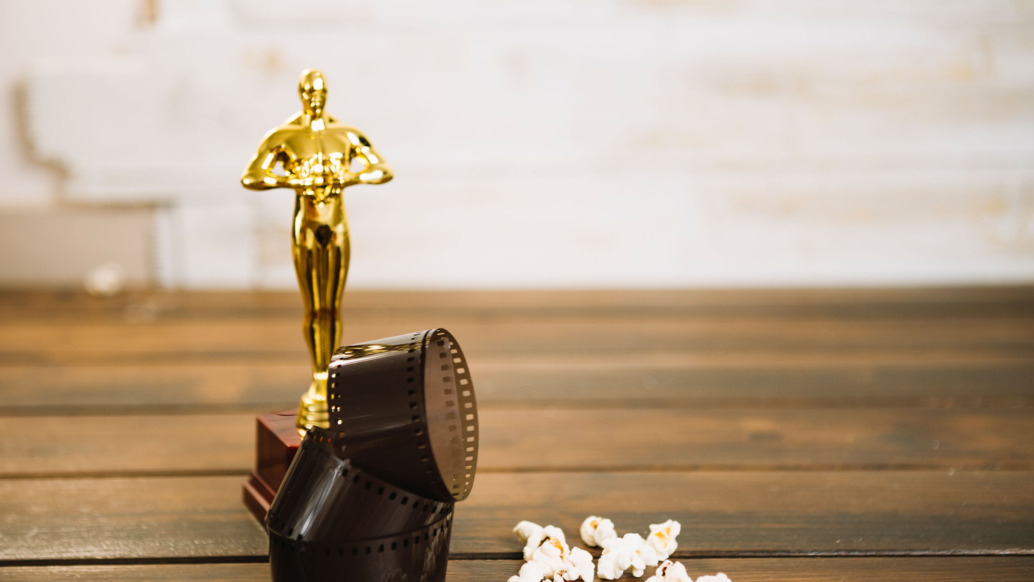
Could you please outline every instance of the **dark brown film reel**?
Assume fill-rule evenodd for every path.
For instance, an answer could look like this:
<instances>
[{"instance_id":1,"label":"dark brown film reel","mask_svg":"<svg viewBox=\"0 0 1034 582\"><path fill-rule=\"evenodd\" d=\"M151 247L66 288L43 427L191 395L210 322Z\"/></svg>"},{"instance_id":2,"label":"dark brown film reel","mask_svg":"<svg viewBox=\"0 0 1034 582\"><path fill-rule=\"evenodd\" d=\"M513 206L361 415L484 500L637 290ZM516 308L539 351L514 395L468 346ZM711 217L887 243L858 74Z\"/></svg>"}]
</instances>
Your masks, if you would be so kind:
<instances>
[{"instance_id":1,"label":"dark brown film reel","mask_svg":"<svg viewBox=\"0 0 1034 582\"><path fill-rule=\"evenodd\" d=\"M328 397L331 432L338 454L400 486L424 496L443 501L462 500L470 493L476 468L478 444L478 427L476 402L467 362L455 338L445 329L433 329L340 348L334 355L329 368Z\"/></svg>"},{"instance_id":2,"label":"dark brown film reel","mask_svg":"<svg viewBox=\"0 0 1034 582\"><path fill-rule=\"evenodd\" d=\"M281 537L300 542L340 542L376 538L422 528L439 521L452 512L453 503L429 499L397 487L354 465L348 460L335 457L328 432L314 427L306 436L296 456L267 515L267 528Z\"/></svg>"},{"instance_id":3,"label":"dark brown film reel","mask_svg":"<svg viewBox=\"0 0 1034 582\"><path fill-rule=\"evenodd\" d=\"M327 543L300 542L270 531L270 567L274 581L307 582L346 581L352 582L409 581L445 582L452 518L451 512L440 521L417 530L379 538L351 542Z\"/></svg>"},{"instance_id":4,"label":"dark brown film reel","mask_svg":"<svg viewBox=\"0 0 1034 582\"><path fill-rule=\"evenodd\" d=\"M467 363L454 337L443 329L433 329L340 348L334 355L329 369L328 393L331 430L309 429L267 514L271 567L274 581L348 581L415 580L441 582L445 579L454 503L469 495L476 469L478 438L476 402Z\"/></svg>"}]
</instances>

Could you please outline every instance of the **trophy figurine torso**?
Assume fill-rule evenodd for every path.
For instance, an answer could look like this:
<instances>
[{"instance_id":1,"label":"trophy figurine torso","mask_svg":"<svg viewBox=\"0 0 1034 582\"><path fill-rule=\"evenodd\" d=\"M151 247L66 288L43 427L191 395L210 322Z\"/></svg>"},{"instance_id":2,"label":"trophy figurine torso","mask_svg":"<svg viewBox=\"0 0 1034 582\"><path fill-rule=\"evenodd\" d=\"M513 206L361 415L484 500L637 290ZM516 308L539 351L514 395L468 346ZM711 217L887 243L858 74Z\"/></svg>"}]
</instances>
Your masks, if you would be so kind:
<instances>
[{"instance_id":1,"label":"trophy figurine torso","mask_svg":"<svg viewBox=\"0 0 1034 582\"><path fill-rule=\"evenodd\" d=\"M315 426L329 428L326 389L328 365L341 337L339 310L348 270L350 253L349 237L342 190L356 184L380 184L392 179L392 171L380 158L364 135L356 129L344 125L324 112L327 91L324 77L319 71L307 70L302 73L298 88L303 110L267 135L240 180L249 189L291 188L296 194L292 231L293 260L305 307L303 331L311 358L313 377L308 391L302 396L296 423L300 431Z\"/></svg>"}]
</instances>

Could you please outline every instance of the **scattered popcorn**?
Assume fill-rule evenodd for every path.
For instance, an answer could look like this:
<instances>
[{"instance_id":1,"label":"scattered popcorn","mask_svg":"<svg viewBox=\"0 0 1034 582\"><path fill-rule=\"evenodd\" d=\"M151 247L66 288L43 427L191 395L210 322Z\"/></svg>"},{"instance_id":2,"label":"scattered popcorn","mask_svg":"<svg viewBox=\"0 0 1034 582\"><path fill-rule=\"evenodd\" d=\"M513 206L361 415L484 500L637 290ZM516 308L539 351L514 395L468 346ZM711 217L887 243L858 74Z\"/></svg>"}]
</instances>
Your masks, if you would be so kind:
<instances>
[{"instance_id":1,"label":"scattered popcorn","mask_svg":"<svg viewBox=\"0 0 1034 582\"><path fill-rule=\"evenodd\" d=\"M684 566L681 562L674 562L667 560L662 563L657 569L654 575L647 579L645 582L694 582L688 574ZM724 573L719 573L715 575L700 576L696 582L732 582Z\"/></svg>"},{"instance_id":2,"label":"scattered popcorn","mask_svg":"<svg viewBox=\"0 0 1034 582\"><path fill-rule=\"evenodd\" d=\"M604 541L617 537L613 523L611 520L597 516L589 516L583 522L580 529L580 534L583 542L592 547L602 547Z\"/></svg>"},{"instance_id":3,"label":"scattered popcorn","mask_svg":"<svg viewBox=\"0 0 1034 582\"><path fill-rule=\"evenodd\" d=\"M662 563L657 569L654 575L647 579L645 582L693 582L691 578L688 574L684 566L681 562L674 562L667 560Z\"/></svg>"},{"instance_id":4,"label":"scattered popcorn","mask_svg":"<svg viewBox=\"0 0 1034 582\"><path fill-rule=\"evenodd\" d=\"M677 547L677 543L676 538L681 530L680 522L668 519L665 523L649 525L650 533L647 537L647 543L657 552L659 561L665 560L674 552Z\"/></svg>"},{"instance_id":5,"label":"scattered popcorn","mask_svg":"<svg viewBox=\"0 0 1034 582\"><path fill-rule=\"evenodd\" d=\"M566 544L566 538L564 533L561 529L551 525L548 525L543 528L543 534L548 537L558 539Z\"/></svg>"},{"instance_id":6,"label":"scattered popcorn","mask_svg":"<svg viewBox=\"0 0 1034 582\"><path fill-rule=\"evenodd\" d=\"M598 568L600 577L606 579L615 579L621 576L626 569L631 569L633 575L639 577L643 575L646 567L656 566L671 555L677 547L676 538L681 529L680 523L672 519L660 524L650 524L650 535L645 540L637 534L626 534L623 538L612 537L601 540L600 544L604 549ZM587 540L584 533L590 529L593 517L582 524L583 540Z\"/></svg>"},{"instance_id":7,"label":"scattered popcorn","mask_svg":"<svg viewBox=\"0 0 1034 582\"><path fill-rule=\"evenodd\" d=\"M513 532L517 535L521 542L527 542L529 538L542 532L543 528L537 524L527 521L521 521L514 527Z\"/></svg>"},{"instance_id":8,"label":"scattered popcorn","mask_svg":"<svg viewBox=\"0 0 1034 582\"><path fill-rule=\"evenodd\" d=\"M509 578L508 582L541 582L548 577L552 579L552 574L547 567L538 562L526 562L520 569L519 574Z\"/></svg>"},{"instance_id":9,"label":"scattered popcorn","mask_svg":"<svg viewBox=\"0 0 1034 582\"><path fill-rule=\"evenodd\" d=\"M634 576L641 577L647 565L646 559L657 556L647 545L648 551L653 554L645 556L639 552L645 547L645 541L639 534L629 533L622 537L607 540L604 544L604 548L598 563L598 573L601 578L611 580L619 578L627 569L631 569ZM656 565L656 561L651 565Z\"/></svg>"},{"instance_id":10,"label":"scattered popcorn","mask_svg":"<svg viewBox=\"0 0 1034 582\"><path fill-rule=\"evenodd\" d=\"M567 581L572 581L580 579L586 582L593 582L595 575L595 570L592 555L588 552L579 548L572 548L570 553L565 560L563 573L563 579Z\"/></svg>"},{"instance_id":11,"label":"scattered popcorn","mask_svg":"<svg viewBox=\"0 0 1034 582\"><path fill-rule=\"evenodd\" d=\"M604 580L614 580L620 577L628 566L619 564L619 556L617 553L604 553L599 559L597 567L597 573L600 578Z\"/></svg>"},{"instance_id":12,"label":"scattered popcorn","mask_svg":"<svg viewBox=\"0 0 1034 582\"><path fill-rule=\"evenodd\" d=\"M511 577L509 582L541 582L545 580L552 582L570 582L581 579L585 582L594 582L595 570L591 554L579 548L572 549L567 545L565 535L562 530L553 526L542 527L529 521L521 521L514 529L515 534L526 543L524 550L526 564L522 567L518 576Z\"/></svg>"},{"instance_id":13,"label":"scattered popcorn","mask_svg":"<svg viewBox=\"0 0 1034 582\"><path fill-rule=\"evenodd\" d=\"M571 551L566 543L561 539L548 536L543 537L541 544L533 548L531 547L537 536L533 536L529 540L524 553L526 560L530 562L537 562L547 567L552 574L563 569L565 559Z\"/></svg>"},{"instance_id":14,"label":"scattered popcorn","mask_svg":"<svg viewBox=\"0 0 1034 582\"><path fill-rule=\"evenodd\" d=\"M526 543L524 550L524 557L526 561L532 560L535 553L545 546L555 543L560 550L560 555L565 555L568 551L565 535L561 529L550 525L541 527L531 522L522 521L514 528L514 532ZM551 555L552 550L546 549L546 555Z\"/></svg>"},{"instance_id":15,"label":"scattered popcorn","mask_svg":"<svg viewBox=\"0 0 1034 582\"><path fill-rule=\"evenodd\" d=\"M614 580L621 577L627 569L637 578L643 576L646 568L661 564L647 582L693 582L680 562L665 561L677 548L677 537L681 530L680 522L672 520L650 526L650 532L645 539L637 533L630 533L618 538L612 521L598 516L590 516L583 521L580 530L581 540L588 545L604 548L595 568L591 554L580 548L569 548L563 530L550 525L543 527L528 521L520 521L512 530L525 545L523 554L526 561L519 574L510 578L508 582L573 582L577 580L593 582L595 574L605 580ZM697 582L731 582L724 574L700 577Z\"/></svg>"},{"instance_id":16,"label":"scattered popcorn","mask_svg":"<svg viewBox=\"0 0 1034 582\"><path fill-rule=\"evenodd\" d=\"M644 540L634 553L632 562L633 568L633 574L637 577L641 577L646 567L655 567L664 559L657 551L654 547Z\"/></svg>"}]
</instances>

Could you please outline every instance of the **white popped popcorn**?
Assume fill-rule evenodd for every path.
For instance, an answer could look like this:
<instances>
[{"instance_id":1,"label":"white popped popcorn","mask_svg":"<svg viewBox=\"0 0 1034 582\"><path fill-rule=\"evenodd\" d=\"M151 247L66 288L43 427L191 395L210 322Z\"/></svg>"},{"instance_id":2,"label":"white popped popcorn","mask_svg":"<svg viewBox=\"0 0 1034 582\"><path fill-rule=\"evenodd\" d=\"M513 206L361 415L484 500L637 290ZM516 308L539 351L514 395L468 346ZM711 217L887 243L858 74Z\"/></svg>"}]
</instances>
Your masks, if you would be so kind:
<instances>
[{"instance_id":1,"label":"white popped popcorn","mask_svg":"<svg viewBox=\"0 0 1034 582\"><path fill-rule=\"evenodd\" d=\"M528 521L521 521L512 529L520 540L526 543L524 550L524 557L526 561L532 560L532 555L543 546L553 540L559 542L559 546L563 548L561 554L566 555L567 547L565 535L561 529L551 525L543 527ZM547 555L551 550L546 550Z\"/></svg>"},{"instance_id":2,"label":"white popped popcorn","mask_svg":"<svg viewBox=\"0 0 1034 582\"><path fill-rule=\"evenodd\" d=\"M573 548L565 559L562 573L563 579L570 582L580 579L586 582L593 582L595 575L595 570L592 555L588 552L579 548Z\"/></svg>"},{"instance_id":3,"label":"white popped popcorn","mask_svg":"<svg viewBox=\"0 0 1034 582\"><path fill-rule=\"evenodd\" d=\"M554 573L563 569L565 558L570 554L570 549L564 541L555 537L548 536L544 536L540 545L528 551L535 540L535 536L529 539L529 544L525 549L525 559L530 562L537 562L549 568L551 575Z\"/></svg>"},{"instance_id":4,"label":"white popped popcorn","mask_svg":"<svg viewBox=\"0 0 1034 582\"><path fill-rule=\"evenodd\" d=\"M597 567L597 575L604 580L614 580L620 577L624 572L627 566L622 566L619 560L620 556L616 553L604 553L599 559Z\"/></svg>"},{"instance_id":5,"label":"white popped popcorn","mask_svg":"<svg viewBox=\"0 0 1034 582\"><path fill-rule=\"evenodd\" d=\"M603 551L599 560L597 571L599 576L604 579L613 580L619 578L627 569L631 569L634 576L642 576L646 566L645 558L639 553L646 541L638 534L630 533L620 538L609 539L604 542Z\"/></svg>"},{"instance_id":6,"label":"white popped popcorn","mask_svg":"<svg viewBox=\"0 0 1034 582\"><path fill-rule=\"evenodd\" d=\"M657 569L654 575L647 579L645 582L694 582L688 574L684 566L681 562L674 562L667 560L662 563ZM701 576L697 580L697 582L732 582L723 572L718 574Z\"/></svg>"},{"instance_id":7,"label":"white popped popcorn","mask_svg":"<svg viewBox=\"0 0 1034 582\"><path fill-rule=\"evenodd\" d=\"M647 542L657 553L660 561L666 560L677 548L677 543L676 538L681 530L681 524L677 521L668 519L665 523L649 525L650 533L647 537Z\"/></svg>"},{"instance_id":8,"label":"white popped popcorn","mask_svg":"<svg viewBox=\"0 0 1034 582\"><path fill-rule=\"evenodd\" d=\"M523 552L526 563L521 569L519 575L511 577L509 582L573 582L577 580L592 582L596 573L603 580L614 580L621 577L627 569L637 578L643 576L646 568L656 566L667 559L677 548L676 538L682 529L680 523L673 520L650 525L650 532L645 539L637 533L631 533L618 537L611 520L597 516L590 516L583 521L580 530L581 539L589 546L598 546L604 548L596 567L594 568L591 554L579 548L569 548L562 529L549 525L543 527L528 521L520 521L512 531L526 544ZM666 561L647 582L692 582L681 563ZM699 582L731 582L722 574L700 578Z\"/></svg>"},{"instance_id":9,"label":"white popped popcorn","mask_svg":"<svg viewBox=\"0 0 1034 582\"><path fill-rule=\"evenodd\" d=\"M551 538L558 539L566 544L566 538L564 532L560 528L550 525L546 525L542 531L543 535Z\"/></svg>"},{"instance_id":10,"label":"white popped popcorn","mask_svg":"<svg viewBox=\"0 0 1034 582\"><path fill-rule=\"evenodd\" d=\"M509 578L508 582L541 582L548 577L552 579L552 574L547 567L537 562L526 562L521 568L518 575L513 576Z\"/></svg>"},{"instance_id":11,"label":"white popped popcorn","mask_svg":"<svg viewBox=\"0 0 1034 582\"><path fill-rule=\"evenodd\" d=\"M589 516L583 522L580 529L580 534L583 542L592 547L602 547L604 541L617 537L613 522L609 519L604 518L597 516Z\"/></svg>"},{"instance_id":12,"label":"white popped popcorn","mask_svg":"<svg viewBox=\"0 0 1034 582\"><path fill-rule=\"evenodd\" d=\"M646 567L656 567L666 556L662 557L648 541L644 540L635 551L632 564L633 568L633 574L637 577L641 577Z\"/></svg>"},{"instance_id":13,"label":"white popped popcorn","mask_svg":"<svg viewBox=\"0 0 1034 582\"><path fill-rule=\"evenodd\" d=\"M524 550L524 557L526 561L534 560L536 555L540 555L542 559L552 559L555 554L561 558L569 552L563 532L557 528L551 526L547 526L538 533L533 534L527 540Z\"/></svg>"},{"instance_id":14,"label":"white popped popcorn","mask_svg":"<svg viewBox=\"0 0 1034 582\"><path fill-rule=\"evenodd\" d=\"M543 528L537 524L527 521L521 521L514 527L513 532L517 535L521 542L527 542L531 536L542 532Z\"/></svg>"},{"instance_id":15,"label":"white popped popcorn","mask_svg":"<svg viewBox=\"0 0 1034 582\"><path fill-rule=\"evenodd\" d=\"M510 578L510 582L572 582L580 579L586 582L593 582L595 571L591 554L579 548L572 549L567 545L565 535L561 529L554 526L543 526L523 520L514 529L515 534L525 543L524 556L527 561L520 571L519 575Z\"/></svg>"},{"instance_id":16,"label":"white popped popcorn","mask_svg":"<svg viewBox=\"0 0 1034 582\"><path fill-rule=\"evenodd\" d=\"M676 537L681 529L680 522L669 520L663 523L650 525L650 533L646 540L637 534L627 534L621 538L606 536L598 542L605 549L600 558L598 570L600 577L606 579L615 579L621 576L626 569L631 569L633 575L639 577L643 575L645 568L656 566L671 555L677 547ZM584 522L582 528L583 540L589 543L589 538L596 542L596 533L602 530L602 519L592 516ZM598 527L592 528L595 520Z\"/></svg>"},{"instance_id":17,"label":"white popped popcorn","mask_svg":"<svg viewBox=\"0 0 1034 582\"><path fill-rule=\"evenodd\" d=\"M654 575L647 579L645 582L693 582L691 577L688 574L684 566L681 562L673 562L669 560L663 562L657 569Z\"/></svg>"}]
</instances>

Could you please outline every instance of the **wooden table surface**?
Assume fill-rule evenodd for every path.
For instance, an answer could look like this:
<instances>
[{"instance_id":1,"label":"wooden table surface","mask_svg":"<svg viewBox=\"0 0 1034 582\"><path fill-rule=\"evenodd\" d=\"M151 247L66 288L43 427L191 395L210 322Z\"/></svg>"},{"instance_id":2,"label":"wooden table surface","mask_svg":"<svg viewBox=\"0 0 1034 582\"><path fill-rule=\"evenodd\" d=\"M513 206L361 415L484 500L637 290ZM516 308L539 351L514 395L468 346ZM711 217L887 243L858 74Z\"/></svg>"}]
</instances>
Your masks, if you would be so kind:
<instances>
[{"instance_id":1,"label":"wooden table surface","mask_svg":"<svg viewBox=\"0 0 1034 582\"><path fill-rule=\"evenodd\" d=\"M469 358L480 410L481 448L474 493L457 507L448 577L452 581L504 581L519 569L521 547L510 529L521 519L561 526L573 540L585 515L609 516L621 532L646 532L648 525L671 517L683 523L677 553L693 577L723 571L735 582L766 580L1034 580L1034 288L762 291L392 293L346 292L344 342L362 341L433 327L452 330ZM306 383L308 360L302 343L300 299L293 293L132 293L106 300L68 292L0 292L0 580L267 580L266 535L242 505L240 487L254 460L254 414L294 406Z\"/></svg>"}]
</instances>

